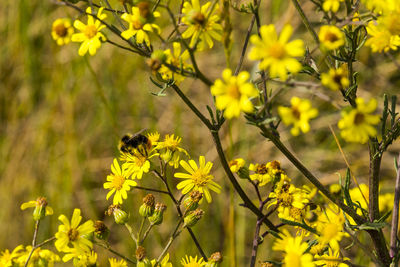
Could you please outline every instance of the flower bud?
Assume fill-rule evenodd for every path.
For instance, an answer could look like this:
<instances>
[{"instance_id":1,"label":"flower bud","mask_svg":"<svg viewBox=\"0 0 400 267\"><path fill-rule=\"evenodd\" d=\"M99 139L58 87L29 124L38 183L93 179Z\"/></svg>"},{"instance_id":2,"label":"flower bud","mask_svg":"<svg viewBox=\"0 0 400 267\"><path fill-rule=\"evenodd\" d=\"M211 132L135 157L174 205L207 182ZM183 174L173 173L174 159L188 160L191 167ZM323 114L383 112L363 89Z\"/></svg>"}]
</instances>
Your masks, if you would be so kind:
<instances>
[{"instance_id":1,"label":"flower bud","mask_svg":"<svg viewBox=\"0 0 400 267\"><path fill-rule=\"evenodd\" d=\"M122 225L126 223L128 220L129 216L126 212L121 209L120 210L120 205L111 205L106 212L106 215L110 216L113 215L114 217L115 222Z\"/></svg>"},{"instance_id":2,"label":"flower bud","mask_svg":"<svg viewBox=\"0 0 400 267\"><path fill-rule=\"evenodd\" d=\"M198 208L198 204L201 199L202 199L203 195L204 194L196 190L190 193L189 197L186 198L183 202L183 204L186 210L185 213L187 213L194 210Z\"/></svg>"},{"instance_id":3,"label":"flower bud","mask_svg":"<svg viewBox=\"0 0 400 267\"><path fill-rule=\"evenodd\" d=\"M46 213L46 208L48 204L48 203L45 197L38 197L36 201L36 205L34 210L33 213L33 219L36 221L40 220L45 217Z\"/></svg>"},{"instance_id":4,"label":"flower bud","mask_svg":"<svg viewBox=\"0 0 400 267\"><path fill-rule=\"evenodd\" d=\"M109 235L109 230L106 225L105 225L103 221L97 220L94 224L95 229L94 233L96 237L97 238L101 240L107 240Z\"/></svg>"},{"instance_id":5,"label":"flower bud","mask_svg":"<svg viewBox=\"0 0 400 267\"><path fill-rule=\"evenodd\" d=\"M149 220L152 225L158 225L162 223L163 219L163 214L167 207L165 204L161 203L157 203L155 206L155 208L154 212L152 216L148 217Z\"/></svg>"},{"instance_id":6,"label":"flower bud","mask_svg":"<svg viewBox=\"0 0 400 267\"><path fill-rule=\"evenodd\" d=\"M143 204L140 206L139 210L139 214L143 217L149 217L154 213L155 203L155 199L153 195L151 194L147 194L143 199Z\"/></svg>"},{"instance_id":7,"label":"flower bud","mask_svg":"<svg viewBox=\"0 0 400 267\"><path fill-rule=\"evenodd\" d=\"M196 210L190 212L184 219L184 227L192 227L200 220L204 213L204 211L200 209L196 209Z\"/></svg>"},{"instance_id":8,"label":"flower bud","mask_svg":"<svg viewBox=\"0 0 400 267\"><path fill-rule=\"evenodd\" d=\"M216 267L220 266L220 262L221 263L223 259L221 254L220 252L216 252L212 254L208 260L208 261L205 266L206 267Z\"/></svg>"}]
</instances>

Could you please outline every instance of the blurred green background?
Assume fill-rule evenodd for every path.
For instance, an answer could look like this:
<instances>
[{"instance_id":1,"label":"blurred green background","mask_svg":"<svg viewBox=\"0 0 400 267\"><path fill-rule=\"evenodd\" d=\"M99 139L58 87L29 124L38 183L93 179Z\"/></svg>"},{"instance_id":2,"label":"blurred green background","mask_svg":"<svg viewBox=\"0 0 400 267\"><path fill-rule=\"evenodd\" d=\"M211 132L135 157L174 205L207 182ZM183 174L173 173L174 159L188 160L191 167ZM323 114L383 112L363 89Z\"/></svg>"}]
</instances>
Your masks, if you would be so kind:
<instances>
[{"instance_id":1,"label":"blurred green background","mask_svg":"<svg viewBox=\"0 0 400 267\"><path fill-rule=\"evenodd\" d=\"M22 212L19 207L24 202L45 196L56 213L43 221L39 234L39 241L52 236L58 229L58 215L65 214L70 217L73 209L79 207L85 219L104 219L111 230L110 243L119 251L128 256L133 256L133 244L126 237L126 229L113 224L112 218L105 218L104 211L110 203L105 200L107 191L102 188L113 158L118 156L118 140L127 132L133 133L142 129L157 130L162 134L175 133L183 138L182 144L196 160L201 154L214 163L213 174L224 189L220 195L213 194L214 201L210 206L203 204L206 214L194 230L207 255L221 250L225 258L224 266L245 266L250 256L255 220L254 216L239 205L238 197L232 198L232 190L221 168L210 135L198 119L189 111L172 91L167 91L167 97L156 97L150 94L158 90L149 80L149 70L142 58L105 43L94 57L80 57L77 52L79 44L58 47L51 37L51 24L57 17L79 18L77 11L57 5L55 1L25 0L2 0L0 4L0 145L0 251L31 243L34 223L31 217L31 210ZM345 166L328 126L335 125L340 116L337 107L345 105L340 96L322 89L288 88L283 90L282 103L293 94L310 97L320 109L320 117L312 122L312 133L294 138L289 135L287 127L281 126L283 140L325 184L336 182L338 178L337 172L344 174ZM297 185L303 181L300 175L278 151L241 118L226 124L221 135L229 159L240 156L251 162L264 162L278 159ZM355 65L360 72L362 95L381 97L383 92L398 93L399 75L394 65L382 57L371 57L369 50L365 49L360 52L361 63ZM285 23L290 23L296 28L296 37L304 39L310 50L316 48L311 38L305 31L290 1L265 1L260 10L263 24L274 22L280 27ZM155 196L169 206L165 221L145 243L149 257L157 258L175 225L176 215L172 202L161 196ZM226 65L222 44L217 44L214 50L197 54L200 67L212 81L217 78ZM368 175L368 151L366 146L350 145L343 148L359 180L365 182ZM233 38L232 67L236 66L241 47L251 16L232 12ZM205 105L212 103L208 89L198 81L186 80L181 87L205 113ZM174 263L186 254L195 255L197 251L188 234L184 232L170 249ZM383 159L382 178L388 186L381 189L390 192L394 177L393 156L400 146L397 142ZM124 207L131 212L131 223L138 227L137 209L145 192L132 190ZM271 254L269 238L259 248L259 260L268 259ZM304 8L317 25L321 20L311 2L305 1ZM149 175L139 182L144 186L162 187L158 180ZM255 72L255 65L246 59L242 69ZM110 255L100 248L96 248L102 262ZM253 189L242 180L241 184L254 199ZM122 9L118 1L110 1L115 8ZM172 30L166 26L164 34ZM108 13L109 21L113 21L112 15ZM117 40L108 31L110 39ZM178 4L170 4L174 9Z\"/></svg>"}]
</instances>

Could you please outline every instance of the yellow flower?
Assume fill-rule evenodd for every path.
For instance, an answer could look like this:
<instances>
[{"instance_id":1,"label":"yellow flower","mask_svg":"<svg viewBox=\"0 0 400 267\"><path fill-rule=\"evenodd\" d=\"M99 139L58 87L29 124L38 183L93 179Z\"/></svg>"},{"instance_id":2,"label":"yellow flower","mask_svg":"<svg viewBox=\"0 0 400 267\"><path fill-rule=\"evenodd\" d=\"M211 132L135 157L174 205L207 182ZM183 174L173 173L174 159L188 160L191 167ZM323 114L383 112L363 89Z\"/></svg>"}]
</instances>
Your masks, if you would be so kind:
<instances>
[{"instance_id":1,"label":"yellow flower","mask_svg":"<svg viewBox=\"0 0 400 267\"><path fill-rule=\"evenodd\" d=\"M287 107L279 106L278 111L280 117L285 125L289 125L293 124L293 128L291 130L291 134L294 136L298 136L300 133L300 129L304 134L310 130L310 126L308 122L311 119L317 117L318 111L316 108L312 108L311 103L308 99L301 99L297 97L291 97L291 107Z\"/></svg>"},{"instance_id":2,"label":"yellow flower","mask_svg":"<svg viewBox=\"0 0 400 267\"><path fill-rule=\"evenodd\" d=\"M69 254L67 254L63 257L63 261L66 262L73 258L73 263L74 267L86 267L97 266L97 253L93 251L83 254L76 253L76 250L71 250Z\"/></svg>"},{"instance_id":3,"label":"yellow flower","mask_svg":"<svg viewBox=\"0 0 400 267\"><path fill-rule=\"evenodd\" d=\"M211 2L207 2L205 5L200 6L199 0L191 0L191 4L188 0L184 3L182 11L183 15L182 22L189 27L183 32L182 37L186 39L191 37L190 47L194 48L197 44L197 49L200 51L213 47L213 39L220 41L222 36L222 26L218 22L220 18L217 14L215 14L218 9L218 4L212 7L213 8L211 11Z\"/></svg>"},{"instance_id":4,"label":"yellow flower","mask_svg":"<svg viewBox=\"0 0 400 267\"><path fill-rule=\"evenodd\" d=\"M379 13L382 13L395 9L398 4L397 0L363 0L360 2L363 2L366 7L372 11Z\"/></svg>"},{"instance_id":5,"label":"yellow flower","mask_svg":"<svg viewBox=\"0 0 400 267\"><path fill-rule=\"evenodd\" d=\"M52 215L53 213L53 209L49 206L45 197L38 197L37 200L24 203L21 206L21 210L24 210L28 208L35 207L33 214L33 216L34 220L38 220L42 219L45 216Z\"/></svg>"},{"instance_id":6,"label":"yellow flower","mask_svg":"<svg viewBox=\"0 0 400 267\"><path fill-rule=\"evenodd\" d=\"M314 267L315 265L313 262L313 256L309 253L305 253L308 247L307 243L302 241L302 237L298 236L294 237L291 236L288 231L284 231L284 234L280 234L282 239L277 239L273 247L273 250L284 251L285 255L283 262L285 267Z\"/></svg>"},{"instance_id":7,"label":"yellow flower","mask_svg":"<svg viewBox=\"0 0 400 267\"><path fill-rule=\"evenodd\" d=\"M159 72L164 80L174 80L177 85L184 80L186 77L180 74L183 70L192 70L192 66L185 63L190 57L189 53L186 49L183 53L179 42L173 42L173 51L170 49L165 50L164 53L166 57L166 63L175 67L178 71L173 71L167 66L163 64L160 69Z\"/></svg>"},{"instance_id":8,"label":"yellow flower","mask_svg":"<svg viewBox=\"0 0 400 267\"><path fill-rule=\"evenodd\" d=\"M28 264L27 266L30 267L42 266L43 262L46 262L47 266L52 267L50 266L54 266L54 262L58 262L61 260L59 256L51 251L46 249L36 248L32 254ZM26 246L25 250L21 256L18 259L19 266L24 266L25 263L31 251L32 247L33 246Z\"/></svg>"},{"instance_id":9,"label":"yellow flower","mask_svg":"<svg viewBox=\"0 0 400 267\"><path fill-rule=\"evenodd\" d=\"M90 251L93 246L92 242L88 239L95 229L93 225L93 221L89 220L79 226L82 219L80 209L75 209L70 222L65 215L60 215L58 219L62 222L62 225L59 225L58 231L55 235L56 238L55 245L58 251L69 252L75 249L77 254L83 254ZM68 246L71 243L73 247Z\"/></svg>"},{"instance_id":10,"label":"yellow flower","mask_svg":"<svg viewBox=\"0 0 400 267\"><path fill-rule=\"evenodd\" d=\"M338 122L338 126L341 130L341 135L346 141L351 142L366 143L369 137L375 137L377 134L377 130L372 126L379 123L380 119L378 115L369 114L375 111L377 106L377 102L375 99L371 99L368 103L365 103L364 99L359 97L356 100L357 107L342 111L342 119Z\"/></svg>"},{"instance_id":11,"label":"yellow flower","mask_svg":"<svg viewBox=\"0 0 400 267\"><path fill-rule=\"evenodd\" d=\"M366 46L370 46L372 50L372 52L383 52L381 51L387 52L390 50L397 50L398 46L400 46L400 36L391 34L391 32L385 27L373 21L372 21L368 23L367 30L368 34L372 37L369 37L365 44Z\"/></svg>"},{"instance_id":12,"label":"yellow flower","mask_svg":"<svg viewBox=\"0 0 400 267\"><path fill-rule=\"evenodd\" d=\"M76 33L72 35L71 40L74 42L80 42L82 43L79 49L78 53L80 56L84 56L88 50L90 55L95 55L97 50L101 45L101 41L105 41L106 38L100 31L107 26L101 25L101 21L96 19L96 20L90 15L88 15L88 21L87 26L79 20L74 20L74 27L82 32ZM104 8L100 8L96 16L103 21L107 16L106 14L101 14ZM92 14L92 10L89 6L86 10L86 13Z\"/></svg>"},{"instance_id":13,"label":"yellow flower","mask_svg":"<svg viewBox=\"0 0 400 267\"><path fill-rule=\"evenodd\" d=\"M172 263L169 262L169 253L167 253L159 264L158 266L163 267L172 267ZM156 260L152 260L151 262L152 266L153 267L155 266Z\"/></svg>"},{"instance_id":14,"label":"yellow flower","mask_svg":"<svg viewBox=\"0 0 400 267\"><path fill-rule=\"evenodd\" d=\"M186 254L185 258L182 258L181 260L181 264L185 267L200 267L205 265L206 264L203 259L203 258L200 257L198 260L196 255L194 258L191 256L188 257Z\"/></svg>"},{"instance_id":15,"label":"yellow flower","mask_svg":"<svg viewBox=\"0 0 400 267\"><path fill-rule=\"evenodd\" d=\"M345 0L324 0L323 4L322 5L324 11L328 12L329 11L333 11L331 12L336 13L338 10L340 6L340 2L342 2Z\"/></svg>"},{"instance_id":16,"label":"yellow flower","mask_svg":"<svg viewBox=\"0 0 400 267\"><path fill-rule=\"evenodd\" d=\"M259 182L259 186L263 186L269 182L279 181L281 179L281 175L284 175L284 173L280 166L280 162L278 161L274 161L264 164L250 164L249 169L250 170L255 172L256 173L250 175L250 179L253 180L258 180Z\"/></svg>"},{"instance_id":17,"label":"yellow flower","mask_svg":"<svg viewBox=\"0 0 400 267\"><path fill-rule=\"evenodd\" d=\"M329 244L332 249L337 250L339 249L339 243L344 236L348 236L348 234L343 231L343 225L345 221L344 217L339 208L335 204L331 204L326 210L319 215L317 225L317 230L320 234L317 241L321 244Z\"/></svg>"},{"instance_id":18,"label":"yellow flower","mask_svg":"<svg viewBox=\"0 0 400 267\"><path fill-rule=\"evenodd\" d=\"M345 41L345 37L343 32L338 28L335 26L329 25L325 25L320 28L319 37L319 41L320 39L322 49L330 50L334 50L344 45Z\"/></svg>"},{"instance_id":19,"label":"yellow flower","mask_svg":"<svg viewBox=\"0 0 400 267\"><path fill-rule=\"evenodd\" d=\"M330 248L329 247L328 253L321 256L317 255L315 256L316 262L315 260L315 264L328 266L331 267L348 267L348 265L344 263L343 263L339 261L347 260L351 260L348 258L341 258L340 255L339 250L333 250Z\"/></svg>"},{"instance_id":20,"label":"yellow flower","mask_svg":"<svg viewBox=\"0 0 400 267\"><path fill-rule=\"evenodd\" d=\"M237 159L232 160L229 162L230 170L235 173L237 173L243 166L244 168L245 162L245 160L241 158L237 158Z\"/></svg>"},{"instance_id":21,"label":"yellow flower","mask_svg":"<svg viewBox=\"0 0 400 267\"><path fill-rule=\"evenodd\" d=\"M214 177L209 173L211 169L213 164L210 162L205 162L204 156L200 156L199 159L199 167L194 160L190 160L187 162L183 160L180 161L180 165L189 173L175 173L174 177L184 179L186 179L178 184L177 185L177 189L182 190L182 194L186 194L192 191L196 190L203 193L208 203L212 202L212 198L209 189L217 193L221 193L221 186L212 180Z\"/></svg>"},{"instance_id":22,"label":"yellow flower","mask_svg":"<svg viewBox=\"0 0 400 267\"><path fill-rule=\"evenodd\" d=\"M178 146L183 138L176 136L175 138L174 134L170 135L166 134L163 142L158 142L156 148L155 146L155 150L158 150L161 158L167 163L171 166L174 166L174 168L178 168L179 166L180 157L180 153L182 153L188 156L188 154L186 150Z\"/></svg>"},{"instance_id":23,"label":"yellow flower","mask_svg":"<svg viewBox=\"0 0 400 267\"><path fill-rule=\"evenodd\" d=\"M109 258L110 267L126 267L128 266L126 261L123 259L122 259L118 261L117 259L113 258Z\"/></svg>"},{"instance_id":24,"label":"yellow flower","mask_svg":"<svg viewBox=\"0 0 400 267\"><path fill-rule=\"evenodd\" d=\"M154 30L158 33L160 33L160 29L159 26L153 23L154 18L160 17L160 13L156 11L152 13L149 9L148 3L143 2L140 7L132 7L132 14L125 13L120 17L129 23L129 28L121 33L121 36L126 39L129 39L134 36L136 38L136 42L140 44L145 42L147 46L150 46L150 40L147 32L153 32Z\"/></svg>"},{"instance_id":25,"label":"yellow flower","mask_svg":"<svg viewBox=\"0 0 400 267\"><path fill-rule=\"evenodd\" d=\"M345 67L343 66L342 66L336 69L332 68L331 68L328 73L322 73L321 76L321 83L326 87L334 91L341 90L342 90L348 87L350 83L348 77L348 73Z\"/></svg>"},{"instance_id":26,"label":"yellow flower","mask_svg":"<svg viewBox=\"0 0 400 267\"><path fill-rule=\"evenodd\" d=\"M58 45L63 45L67 44L71 41L71 37L74 32L70 19L66 18L58 18L53 22L52 26L52 30L51 34L53 39L57 42Z\"/></svg>"},{"instance_id":27,"label":"yellow flower","mask_svg":"<svg viewBox=\"0 0 400 267\"><path fill-rule=\"evenodd\" d=\"M252 112L254 108L252 103L249 98L258 96L258 91L253 84L248 82L250 75L247 71L240 72L237 76L232 76L232 71L229 69L225 69L222 74L223 80L217 79L214 84L211 88L211 92L216 98L216 108L220 110L225 110L224 114L227 119L230 119L234 117L239 117L241 111L248 113Z\"/></svg>"},{"instance_id":28,"label":"yellow flower","mask_svg":"<svg viewBox=\"0 0 400 267\"><path fill-rule=\"evenodd\" d=\"M287 80L287 72L296 73L300 71L302 67L301 64L293 57L300 57L304 55L305 51L303 41L299 39L289 42L288 42L292 34L293 29L290 25L286 25L282 30L279 37L278 36L274 25L272 24L266 26L265 25L260 28L261 39L258 35L251 36L250 42L254 45L249 54L249 59L254 60L261 60L259 68L263 70L269 69L270 75L272 77L280 77L281 80Z\"/></svg>"},{"instance_id":29,"label":"yellow flower","mask_svg":"<svg viewBox=\"0 0 400 267\"><path fill-rule=\"evenodd\" d=\"M103 184L105 189L112 189L108 193L106 197L107 200L115 193L113 200L113 205L122 204L123 200L127 198L127 191L129 191L131 186L136 186L137 184L135 181L129 180L129 175L126 169L120 167L119 163L115 158L111 166L112 174L107 176L107 182Z\"/></svg>"},{"instance_id":30,"label":"yellow flower","mask_svg":"<svg viewBox=\"0 0 400 267\"><path fill-rule=\"evenodd\" d=\"M0 258L0 266L9 267L15 266L16 260L22 253L23 247L23 245L19 245L10 253L11 252L7 249L1 253Z\"/></svg>"}]
</instances>

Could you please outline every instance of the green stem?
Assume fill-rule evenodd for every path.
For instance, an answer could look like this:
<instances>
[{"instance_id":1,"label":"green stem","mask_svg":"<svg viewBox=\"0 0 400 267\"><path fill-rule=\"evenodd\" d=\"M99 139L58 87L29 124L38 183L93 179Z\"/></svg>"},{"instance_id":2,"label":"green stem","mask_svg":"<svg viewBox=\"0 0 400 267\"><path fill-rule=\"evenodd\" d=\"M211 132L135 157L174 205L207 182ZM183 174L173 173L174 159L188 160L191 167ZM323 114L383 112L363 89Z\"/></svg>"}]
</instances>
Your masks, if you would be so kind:
<instances>
[{"instance_id":1,"label":"green stem","mask_svg":"<svg viewBox=\"0 0 400 267\"><path fill-rule=\"evenodd\" d=\"M141 237L140 237L146 220L146 217L143 217L141 223L137 236L138 241L139 239L139 245L140 243Z\"/></svg>"},{"instance_id":2,"label":"green stem","mask_svg":"<svg viewBox=\"0 0 400 267\"><path fill-rule=\"evenodd\" d=\"M135 243L138 248L138 241L134 234L132 227L127 223L125 223L125 227L126 227L132 239Z\"/></svg>"},{"instance_id":3,"label":"green stem","mask_svg":"<svg viewBox=\"0 0 400 267\"><path fill-rule=\"evenodd\" d=\"M36 248L36 244L38 231L39 230L40 220L37 220L35 224L35 228L32 242L32 247L27 259L26 260L25 265L24 263L24 267L28 267L27 266L31 257L33 253Z\"/></svg>"},{"instance_id":4,"label":"green stem","mask_svg":"<svg viewBox=\"0 0 400 267\"><path fill-rule=\"evenodd\" d=\"M293 3L296 9L301 17L302 21L307 29L310 33L314 39L317 44L320 44L319 39L317 34L311 26L310 22L309 21L301 7L297 0L292 0Z\"/></svg>"},{"instance_id":5,"label":"green stem","mask_svg":"<svg viewBox=\"0 0 400 267\"><path fill-rule=\"evenodd\" d=\"M151 230L154 225L152 224L150 224L146 230L143 236L139 242L139 245L143 244L143 243L147 237Z\"/></svg>"},{"instance_id":6,"label":"green stem","mask_svg":"<svg viewBox=\"0 0 400 267\"><path fill-rule=\"evenodd\" d=\"M157 259L156 263L155 263L154 267L157 267L164 256L175 239L182 231L182 229L179 230L179 228L183 221L183 219L180 219L174 231L171 235L168 242L161 253Z\"/></svg>"},{"instance_id":7,"label":"green stem","mask_svg":"<svg viewBox=\"0 0 400 267\"><path fill-rule=\"evenodd\" d=\"M129 258L114 250L110 247L102 243L95 242L94 244L104 248L105 249L121 258L128 262L133 263L131 264L136 264L136 261L135 260L129 259Z\"/></svg>"}]
</instances>

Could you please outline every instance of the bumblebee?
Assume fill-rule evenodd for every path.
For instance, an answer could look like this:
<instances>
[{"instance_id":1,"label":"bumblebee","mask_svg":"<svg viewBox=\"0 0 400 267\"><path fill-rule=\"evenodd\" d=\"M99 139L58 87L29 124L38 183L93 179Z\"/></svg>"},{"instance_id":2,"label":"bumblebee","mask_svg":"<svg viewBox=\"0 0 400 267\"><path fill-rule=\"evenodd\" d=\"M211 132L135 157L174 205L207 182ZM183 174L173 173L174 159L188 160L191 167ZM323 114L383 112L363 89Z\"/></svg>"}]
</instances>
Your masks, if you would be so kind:
<instances>
[{"instance_id":1,"label":"bumblebee","mask_svg":"<svg viewBox=\"0 0 400 267\"><path fill-rule=\"evenodd\" d=\"M138 153L143 156L147 157L148 153L147 152L151 147L152 146L151 142L148 137L147 137L139 132L140 133L134 135L130 134L127 134L122 137L120 141L119 148L120 151L125 153L129 153L133 155L137 154Z\"/></svg>"}]
</instances>

